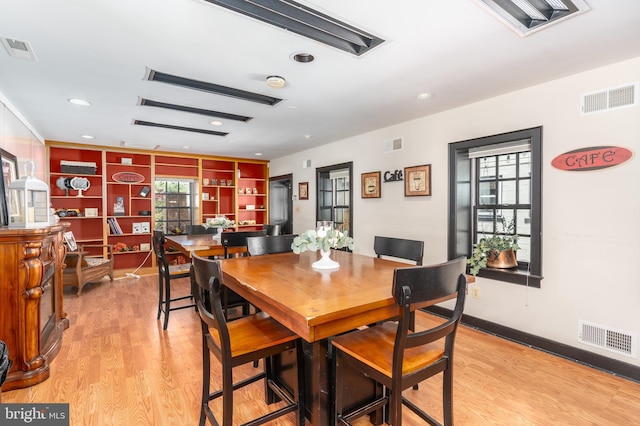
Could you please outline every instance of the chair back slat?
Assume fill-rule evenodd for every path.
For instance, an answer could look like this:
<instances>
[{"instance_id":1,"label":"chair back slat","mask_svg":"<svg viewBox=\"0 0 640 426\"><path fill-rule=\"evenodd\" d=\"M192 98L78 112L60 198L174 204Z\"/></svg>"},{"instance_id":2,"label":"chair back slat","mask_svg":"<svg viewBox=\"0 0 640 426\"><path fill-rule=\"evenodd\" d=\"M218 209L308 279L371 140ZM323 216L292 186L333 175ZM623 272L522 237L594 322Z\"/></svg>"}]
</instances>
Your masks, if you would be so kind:
<instances>
[{"instance_id":1,"label":"chair back slat","mask_svg":"<svg viewBox=\"0 0 640 426\"><path fill-rule=\"evenodd\" d=\"M461 317L466 295L466 257L461 257L441 264L423 267L397 268L394 272L392 290L395 301L402 309L399 321L394 350L394 357L402 359L404 351L410 348L427 344L446 337L447 341L454 336ZM411 313L420 303L455 297L456 301L456 306L451 316L443 323L427 330L408 334Z\"/></svg>"},{"instance_id":2,"label":"chair back slat","mask_svg":"<svg viewBox=\"0 0 640 426\"><path fill-rule=\"evenodd\" d=\"M281 235L281 228L282 228L280 224L264 224L263 226L263 230L265 230L266 234L270 236L276 236Z\"/></svg>"},{"instance_id":3,"label":"chair back slat","mask_svg":"<svg viewBox=\"0 0 640 426\"><path fill-rule=\"evenodd\" d=\"M153 230L153 249L155 254L158 267L160 273L162 274L169 273L169 267L164 248L165 240L163 231L159 230Z\"/></svg>"},{"instance_id":4,"label":"chair back slat","mask_svg":"<svg viewBox=\"0 0 640 426\"><path fill-rule=\"evenodd\" d=\"M228 232L223 232L221 236L221 242L224 248L224 256L225 258L229 257L228 249L232 247L247 247L247 238L249 237L262 236L266 235L266 231L262 230L260 231L250 231Z\"/></svg>"},{"instance_id":5,"label":"chair back slat","mask_svg":"<svg viewBox=\"0 0 640 426\"><path fill-rule=\"evenodd\" d=\"M424 248L424 242L415 240L387 237L375 236L374 241L374 250L378 258L382 256L388 256L415 261L417 265L422 265Z\"/></svg>"},{"instance_id":6,"label":"chair back slat","mask_svg":"<svg viewBox=\"0 0 640 426\"><path fill-rule=\"evenodd\" d=\"M230 349L230 339L225 316L223 312L221 296L223 287L222 280L222 274L219 261L207 259L194 254L192 258L193 262L191 270L191 281L192 293L195 298L198 311L204 327L213 328L218 331L221 345Z\"/></svg>"},{"instance_id":7,"label":"chair back slat","mask_svg":"<svg viewBox=\"0 0 640 426\"><path fill-rule=\"evenodd\" d=\"M275 236L267 236L247 237L247 249L250 255L253 256L267 254L272 254L290 252L292 251L291 245L297 234L283 234Z\"/></svg>"},{"instance_id":8,"label":"chair back slat","mask_svg":"<svg viewBox=\"0 0 640 426\"><path fill-rule=\"evenodd\" d=\"M211 234L215 234L217 232L217 228L214 227L210 228L206 228L202 225L186 225L186 233L189 235Z\"/></svg>"}]
</instances>

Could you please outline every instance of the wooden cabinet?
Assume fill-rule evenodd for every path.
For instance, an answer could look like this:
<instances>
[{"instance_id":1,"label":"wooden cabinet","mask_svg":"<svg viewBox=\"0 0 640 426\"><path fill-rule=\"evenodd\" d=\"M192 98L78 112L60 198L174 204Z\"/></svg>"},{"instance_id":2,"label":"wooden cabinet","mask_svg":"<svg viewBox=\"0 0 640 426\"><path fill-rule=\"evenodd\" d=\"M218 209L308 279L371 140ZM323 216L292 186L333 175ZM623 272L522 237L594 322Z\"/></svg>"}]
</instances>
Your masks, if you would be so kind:
<instances>
[{"instance_id":1,"label":"wooden cabinet","mask_svg":"<svg viewBox=\"0 0 640 426\"><path fill-rule=\"evenodd\" d=\"M237 220L238 228L243 231L260 230L268 221L267 209L268 203L267 195L268 185L268 175L266 164L260 163L238 162L238 209Z\"/></svg>"},{"instance_id":2,"label":"wooden cabinet","mask_svg":"<svg viewBox=\"0 0 640 426\"><path fill-rule=\"evenodd\" d=\"M108 232L107 243L114 245L114 269L131 269L139 267L151 267L153 262L150 254L152 243L152 234L153 186L151 170L151 155L116 151L105 151L105 172L106 190L105 197L107 217L106 228Z\"/></svg>"},{"instance_id":3,"label":"wooden cabinet","mask_svg":"<svg viewBox=\"0 0 640 426\"><path fill-rule=\"evenodd\" d=\"M201 206L201 222L205 223L208 218L212 218L219 215L224 215L231 220L235 220L235 195L236 181L235 176L236 172L234 161L210 160L203 159L201 162L202 188L201 192L202 196Z\"/></svg>"},{"instance_id":4,"label":"wooden cabinet","mask_svg":"<svg viewBox=\"0 0 640 426\"><path fill-rule=\"evenodd\" d=\"M2 305L0 312L0 339L7 344L13 365L2 388L3 391L31 386L41 382L49 377L49 365L60 349L64 329L69 327L63 307L62 267L65 255L62 234L69 224L62 223L45 229L18 229L0 228L0 267L3 272L0 276L0 298Z\"/></svg>"},{"instance_id":5,"label":"wooden cabinet","mask_svg":"<svg viewBox=\"0 0 640 426\"><path fill-rule=\"evenodd\" d=\"M94 243L102 244L104 215L103 206L103 189L102 162L103 152L99 150L83 149L70 149L49 147L49 178L51 201L52 207L58 211L62 219L70 224L70 229L74 234L76 241L80 243ZM64 189L64 182L76 177L88 179L90 186L87 191L79 191L72 189ZM91 163L96 165L95 169L86 169L77 166L77 171L70 171L64 172L60 162L68 162Z\"/></svg>"},{"instance_id":6,"label":"wooden cabinet","mask_svg":"<svg viewBox=\"0 0 640 426\"><path fill-rule=\"evenodd\" d=\"M154 203L162 203L160 191L156 194L156 182L163 180L186 182L191 188L185 199L165 198L164 202L184 206L189 212L183 217L182 211L175 220L170 219L161 223L182 225L191 221L195 224L204 223L209 218L221 215L235 221L237 230L259 230L268 220L268 169L266 161L209 156L185 155L140 150L110 149L59 142L47 142L51 204L56 209L70 212L62 219L70 223L70 229L79 243L102 245L114 244L115 270L154 267L155 259L150 255L152 235L156 219L163 217ZM87 179L91 188L81 192L63 187L64 181L76 177ZM61 162L70 162L96 164L94 169L69 172L62 169ZM127 247L119 252L116 247Z\"/></svg>"}]
</instances>

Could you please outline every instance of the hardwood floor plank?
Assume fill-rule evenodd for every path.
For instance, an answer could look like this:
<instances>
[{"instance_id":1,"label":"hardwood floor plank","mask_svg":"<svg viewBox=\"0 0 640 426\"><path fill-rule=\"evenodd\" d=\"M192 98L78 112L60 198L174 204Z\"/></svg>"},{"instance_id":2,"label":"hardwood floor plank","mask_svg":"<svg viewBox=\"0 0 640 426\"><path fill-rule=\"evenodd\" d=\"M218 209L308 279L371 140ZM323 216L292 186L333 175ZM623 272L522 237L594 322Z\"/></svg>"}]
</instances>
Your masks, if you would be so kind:
<instances>
[{"instance_id":1,"label":"hardwood floor plank","mask_svg":"<svg viewBox=\"0 0 640 426\"><path fill-rule=\"evenodd\" d=\"M71 425L101 426L106 425L178 426L198 424L201 380L201 344L199 318L192 308L172 312L168 330L163 332L161 322L156 321L157 297L157 276L145 276L140 279L124 278L87 286L79 298L71 288L64 296L71 327L65 331L61 350L51 366L51 377L36 386L2 393L2 402L66 402L70 404ZM637 424L640 407L640 384L462 326L456 344L454 376L454 417L457 425L547 426L551 425L612 426ZM236 393L233 407L239 423L273 408L264 404L262 383L255 383ZM441 381L439 377L424 382L417 391L407 390L404 395L426 407L437 417L441 415L440 399ZM417 327L425 327L439 320L420 311L417 316ZM404 409L404 424L410 426L424 424L415 416ZM255 371L250 364L235 371L238 378L247 376ZM273 423L280 426L293 425L296 417L292 414ZM221 384L215 361L212 367L212 382L215 387ZM187 279L180 281L174 293L188 292ZM359 426L370 424L365 418L355 423ZM220 411L220 403L216 402L213 409Z\"/></svg>"}]
</instances>

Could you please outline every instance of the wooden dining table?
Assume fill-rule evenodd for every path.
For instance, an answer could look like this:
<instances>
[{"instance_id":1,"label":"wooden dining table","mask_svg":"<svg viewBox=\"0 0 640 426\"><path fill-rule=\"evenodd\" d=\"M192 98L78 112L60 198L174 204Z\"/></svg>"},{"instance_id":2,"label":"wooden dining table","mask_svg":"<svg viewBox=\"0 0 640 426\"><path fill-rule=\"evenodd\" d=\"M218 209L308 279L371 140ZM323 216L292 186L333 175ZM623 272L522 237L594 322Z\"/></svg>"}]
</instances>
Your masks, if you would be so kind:
<instances>
[{"instance_id":1,"label":"wooden dining table","mask_svg":"<svg viewBox=\"0 0 640 426\"><path fill-rule=\"evenodd\" d=\"M213 234L193 234L191 235L165 235L165 239L167 243L168 247L178 251L190 259L194 252L203 257L216 256L224 256L224 248L219 238L215 239ZM246 247L230 247L228 251L230 254L245 252Z\"/></svg>"},{"instance_id":2,"label":"wooden dining table","mask_svg":"<svg viewBox=\"0 0 640 426\"><path fill-rule=\"evenodd\" d=\"M358 327L395 317L399 314L399 309L392 296L391 291L394 269L411 265L373 257L333 250L331 257L341 265L337 270L315 270L311 264L320 258L320 252L287 253L229 259L221 261L224 284L308 342L308 359L305 396L308 416L313 425L327 426L333 423L331 398L333 394L331 386L329 343L330 338Z\"/></svg>"}]
</instances>

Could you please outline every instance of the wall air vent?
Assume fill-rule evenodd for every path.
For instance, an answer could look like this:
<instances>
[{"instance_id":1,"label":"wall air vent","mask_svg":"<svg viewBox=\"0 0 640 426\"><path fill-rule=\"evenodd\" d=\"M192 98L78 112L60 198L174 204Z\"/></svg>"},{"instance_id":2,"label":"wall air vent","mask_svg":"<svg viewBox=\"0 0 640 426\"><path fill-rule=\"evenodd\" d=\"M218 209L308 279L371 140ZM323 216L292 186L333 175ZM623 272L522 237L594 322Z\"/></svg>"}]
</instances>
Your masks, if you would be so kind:
<instances>
[{"instance_id":1,"label":"wall air vent","mask_svg":"<svg viewBox=\"0 0 640 426\"><path fill-rule=\"evenodd\" d=\"M637 334L626 332L595 324L579 320L578 341L585 344L603 349L620 354L635 358L637 357Z\"/></svg>"},{"instance_id":2,"label":"wall air vent","mask_svg":"<svg viewBox=\"0 0 640 426\"><path fill-rule=\"evenodd\" d=\"M38 61L29 43L25 41L21 41L9 38L0 37L0 41L10 56L17 58Z\"/></svg>"},{"instance_id":3,"label":"wall air vent","mask_svg":"<svg viewBox=\"0 0 640 426\"><path fill-rule=\"evenodd\" d=\"M397 151L403 149L403 139L402 137L398 137L393 139L384 141L384 151L385 153Z\"/></svg>"},{"instance_id":4,"label":"wall air vent","mask_svg":"<svg viewBox=\"0 0 640 426\"><path fill-rule=\"evenodd\" d=\"M640 105L640 95L639 97L640 83L636 82L621 86L583 95L581 105L581 111L583 115L592 113L610 111L618 109L636 106Z\"/></svg>"},{"instance_id":5,"label":"wall air vent","mask_svg":"<svg viewBox=\"0 0 640 426\"><path fill-rule=\"evenodd\" d=\"M385 41L362 30L347 24L302 4L289 0L205 0L208 2L286 30L358 56L381 44Z\"/></svg>"}]
</instances>

